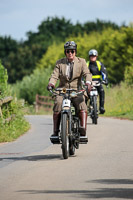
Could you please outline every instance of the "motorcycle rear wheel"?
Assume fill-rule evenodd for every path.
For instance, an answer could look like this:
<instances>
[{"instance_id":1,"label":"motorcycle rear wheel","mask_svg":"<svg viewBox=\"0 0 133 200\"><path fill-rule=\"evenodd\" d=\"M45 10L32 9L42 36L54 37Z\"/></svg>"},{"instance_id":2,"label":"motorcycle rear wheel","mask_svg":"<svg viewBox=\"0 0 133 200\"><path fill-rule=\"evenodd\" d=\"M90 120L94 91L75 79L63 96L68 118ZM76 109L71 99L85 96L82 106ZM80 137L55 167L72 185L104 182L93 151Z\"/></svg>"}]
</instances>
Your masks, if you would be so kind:
<instances>
[{"instance_id":1,"label":"motorcycle rear wheel","mask_svg":"<svg viewBox=\"0 0 133 200\"><path fill-rule=\"evenodd\" d=\"M69 151L70 156L71 155L74 155L75 153L75 148L76 147L72 146Z\"/></svg>"},{"instance_id":2,"label":"motorcycle rear wheel","mask_svg":"<svg viewBox=\"0 0 133 200\"><path fill-rule=\"evenodd\" d=\"M69 141L69 153L70 155L74 155L75 153L75 147L73 143L73 141Z\"/></svg>"}]
</instances>

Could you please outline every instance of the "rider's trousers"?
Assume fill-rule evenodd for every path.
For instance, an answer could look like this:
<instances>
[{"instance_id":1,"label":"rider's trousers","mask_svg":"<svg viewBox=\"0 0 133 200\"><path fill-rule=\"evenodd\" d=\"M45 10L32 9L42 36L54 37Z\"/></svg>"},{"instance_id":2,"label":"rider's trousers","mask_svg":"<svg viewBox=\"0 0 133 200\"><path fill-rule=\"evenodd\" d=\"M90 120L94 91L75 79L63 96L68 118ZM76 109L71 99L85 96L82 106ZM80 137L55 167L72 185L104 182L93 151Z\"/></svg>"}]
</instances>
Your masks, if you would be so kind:
<instances>
[{"instance_id":1,"label":"rider's trousers","mask_svg":"<svg viewBox=\"0 0 133 200\"><path fill-rule=\"evenodd\" d=\"M59 131L61 117L61 113L59 112L54 112L53 115L53 132L54 136L58 136L58 134L60 130Z\"/></svg>"},{"instance_id":2,"label":"rider's trousers","mask_svg":"<svg viewBox=\"0 0 133 200\"><path fill-rule=\"evenodd\" d=\"M77 112L81 111L79 110L83 110L87 111L87 107L85 101L85 96L83 95L81 95L72 99L73 104L76 109ZM61 112L63 97L61 96L56 96L53 109L54 112Z\"/></svg>"},{"instance_id":3,"label":"rider's trousers","mask_svg":"<svg viewBox=\"0 0 133 200\"><path fill-rule=\"evenodd\" d=\"M105 94L104 90L102 85L98 86L97 87L97 88L99 96L99 103L100 109L101 107L104 108Z\"/></svg>"}]
</instances>

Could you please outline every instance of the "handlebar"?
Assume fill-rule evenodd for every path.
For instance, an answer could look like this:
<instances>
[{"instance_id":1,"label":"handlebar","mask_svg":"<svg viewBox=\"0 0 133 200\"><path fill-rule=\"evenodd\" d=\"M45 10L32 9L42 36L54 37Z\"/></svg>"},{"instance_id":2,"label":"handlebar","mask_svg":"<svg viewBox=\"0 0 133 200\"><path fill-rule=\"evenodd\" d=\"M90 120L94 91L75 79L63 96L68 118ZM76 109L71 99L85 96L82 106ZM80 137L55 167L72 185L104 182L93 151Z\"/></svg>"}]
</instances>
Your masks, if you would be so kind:
<instances>
[{"instance_id":1,"label":"handlebar","mask_svg":"<svg viewBox=\"0 0 133 200\"><path fill-rule=\"evenodd\" d=\"M69 96L71 97L75 97L79 94L83 94L85 91L85 89L81 90L78 91L74 89L60 88L56 88L53 90L54 89L49 90L52 94L61 96L65 96L67 94L71 95ZM59 93L56 93L58 92L59 90ZM55 92L56 90L57 92Z\"/></svg>"},{"instance_id":2,"label":"handlebar","mask_svg":"<svg viewBox=\"0 0 133 200\"><path fill-rule=\"evenodd\" d=\"M94 86L101 86L99 85L103 84L107 86L106 82L103 80L101 81L92 81L92 86L96 87Z\"/></svg>"},{"instance_id":3,"label":"handlebar","mask_svg":"<svg viewBox=\"0 0 133 200\"><path fill-rule=\"evenodd\" d=\"M100 86L101 82L97 81L92 81L92 85L93 87L98 86Z\"/></svg>"}]
</instances>

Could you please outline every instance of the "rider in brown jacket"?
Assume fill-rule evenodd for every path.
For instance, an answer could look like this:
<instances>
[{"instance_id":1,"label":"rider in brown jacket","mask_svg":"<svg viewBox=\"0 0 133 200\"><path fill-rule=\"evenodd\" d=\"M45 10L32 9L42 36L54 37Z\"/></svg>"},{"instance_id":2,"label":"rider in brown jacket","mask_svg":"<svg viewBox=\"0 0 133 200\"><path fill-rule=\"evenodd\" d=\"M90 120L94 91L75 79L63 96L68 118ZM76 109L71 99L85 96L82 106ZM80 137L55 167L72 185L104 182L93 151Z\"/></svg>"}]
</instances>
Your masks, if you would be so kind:
<instances>
[{"instance_id":1,"label":"rider in brown jacket","mask_svg":"<svg viewBox=\"0 0 133 200\"><path fill-rule=\"evenodd\" d=\"M61 59L57 61L53 72L50 78L49 83L47 87L48 90L55 87L57 80L59 80L59 86L57 87L64 88L69 88L76 89L78 90L82 88L82 84L81 81L82 77L84 77L86 81L86 85L88 86L88 92L90 92L91 88L92 76L87 66L85 59L77 57L76 58L77 48L77 44L73 41L69 41L65 43L64 48L64 52L66 56L66 57ZM87 107L85 102L85 98L84 96L80 96L73 99L73 103L78 113L78 114L80 121L80 135L82 136L86 136L86 132L87 114ZM61 114L62 96L56 96L56 97L53 109L53 120L54 132L52 136L56 136L58 137L60 122Z\"/></svg>"}]
</instances>

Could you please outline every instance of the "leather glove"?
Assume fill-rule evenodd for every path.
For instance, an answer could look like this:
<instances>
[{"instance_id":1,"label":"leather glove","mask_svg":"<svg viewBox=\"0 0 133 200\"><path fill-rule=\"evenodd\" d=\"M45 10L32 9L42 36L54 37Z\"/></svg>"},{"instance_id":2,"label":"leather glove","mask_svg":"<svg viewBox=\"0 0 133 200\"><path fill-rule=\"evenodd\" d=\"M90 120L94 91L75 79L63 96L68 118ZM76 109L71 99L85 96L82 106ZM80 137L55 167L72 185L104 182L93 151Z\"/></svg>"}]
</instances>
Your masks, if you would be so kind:
<instances>
[{"instance_id":1,"label":"leather glove","mask_svg":"<svg viewBox=\"0 0 133 200\"><path fill-rule=\"evenodd\" d=\"M89 94L92 88L91 84L87 83L85 84L87 87L87 91Z\"/></svg>"},{"instance_id":2,"label":"leather glove","mask_svg":"<svg viewBox=\"0 0 133 200\"><path fill-rule=\"evenodd\" d=\"M51 83L49 83L47 87L48 92L49 91L53 89L54 88L56 87Z\"/></svg>"}]
</instances>

